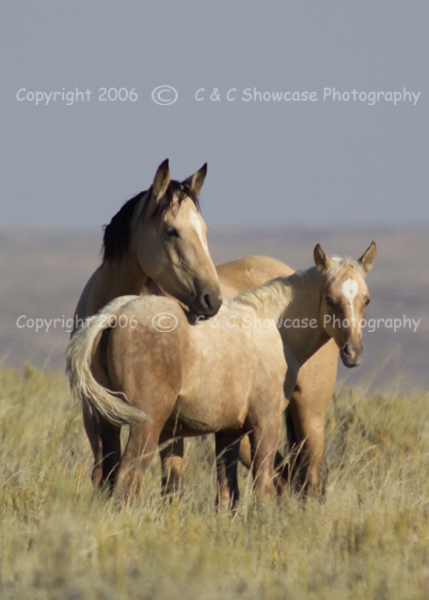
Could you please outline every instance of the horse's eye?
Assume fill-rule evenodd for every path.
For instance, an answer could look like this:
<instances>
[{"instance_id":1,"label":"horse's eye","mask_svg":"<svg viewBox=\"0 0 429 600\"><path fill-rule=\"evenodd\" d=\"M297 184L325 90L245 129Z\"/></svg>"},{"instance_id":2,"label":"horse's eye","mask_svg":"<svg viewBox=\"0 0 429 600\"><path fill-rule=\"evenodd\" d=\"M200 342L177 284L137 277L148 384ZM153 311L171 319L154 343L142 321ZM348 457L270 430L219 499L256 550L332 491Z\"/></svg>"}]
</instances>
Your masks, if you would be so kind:
<instances>
[{"instance_id":1,"label":"horse's eye","mask_svg":"<svg viewBox=\"0 0 429 600\"><path fill-rule=\"evenodd\" d=\"M368 306L370 302L370 298L368 298L365 302L365 306Z\"/></svg>"},{"instance_id":2,"label":"horse's eye","mask_svg":"<svg viewBox=\"0 0 429 600\"><path fill-rule=\"evenodd\" d=\"M326 304L329 306L334 306L334 301L333 303L332 297L331 299L328 295L325 299L326 300Z\"/></svg>"},{"instance_id":3,"label":"horse's eye","mask_svg":"<svg viewBox=\"0 0 429 600\"><path fill-rule=\"evenodd\" d=\"M170 237L179 237L179 234L176 228L174 227L167 227L166 230L166 234Z\"/></svg>"}]
</instances>

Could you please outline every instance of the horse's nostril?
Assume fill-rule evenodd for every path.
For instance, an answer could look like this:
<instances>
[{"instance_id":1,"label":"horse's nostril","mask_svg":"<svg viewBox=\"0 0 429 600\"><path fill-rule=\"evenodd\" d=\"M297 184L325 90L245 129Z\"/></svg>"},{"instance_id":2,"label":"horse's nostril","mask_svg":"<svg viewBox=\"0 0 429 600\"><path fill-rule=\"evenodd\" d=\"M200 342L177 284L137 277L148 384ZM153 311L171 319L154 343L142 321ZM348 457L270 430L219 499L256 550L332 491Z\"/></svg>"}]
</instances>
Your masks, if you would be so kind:
<instances>
[{"instance_id":1,"label":"horse's nostril","mask_svg":"<svg viewBox=\"0 0 429 600\"><path fill-rule=\"evenodd\" d=\"M356 349L352 346L348 344L345 344L342 349L342 354L351 360L355 360L358 355L358 353Z\"/></svg>"},{"instance_id":2,"label":"horse's nostril","mask_svg":"<svg viewBox=\"0 0 429 600\"><path fill-rule=\"evenodd\" d=\"M196 312L203 314L207 317L212 316L217 313L220 307L222 302L222 298L220 294L216 292L201 293L201 295L196 298L195 301Z\"/></svg>"}]
</instances>

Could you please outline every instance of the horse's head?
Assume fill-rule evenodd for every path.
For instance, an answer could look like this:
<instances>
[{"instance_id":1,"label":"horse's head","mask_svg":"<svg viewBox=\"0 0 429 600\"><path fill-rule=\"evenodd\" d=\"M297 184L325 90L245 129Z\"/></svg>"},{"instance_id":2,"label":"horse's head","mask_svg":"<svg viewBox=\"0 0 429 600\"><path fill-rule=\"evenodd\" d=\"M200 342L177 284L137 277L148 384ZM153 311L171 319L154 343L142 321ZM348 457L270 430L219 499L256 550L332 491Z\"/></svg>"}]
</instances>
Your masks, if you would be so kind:
<instances>
[{"instance_id":1,"label":"horse's head","mask_svg":"<svg viewBox=\"0 0 429 600\"><path fill-rule=\"evenodd\" d=\"M370 301L369 291L364 279L365 275L372 269L376 256L376 246L373 241L368 249L357 261L350 259L343 259L336 257L329 259L318 243L314 250L315 265L322 275L321 318L325 332L334 339L340 350L340 355L344 365L348 367L358 366L362 362L363 349L361 341L362 335L362 321L365 316L366 308Z\"/></svg>"},{"instance_id":2,"label":"horse's head","mask_svg":"<svg viewBox=\"0 0 429 600\"><path fill-rule=\"evenodd\" d=\"M166 292L186 304L194 314L206 317L215 316L221 305L222 299L216 270L210 255L207 242L207 227L199 211L198 195L204 182L207 171L206 164L193 175L181 183L171 180L167 159L159 167L141 210L135 215L133 231L133 244L140 265L144 272Z\"/></svg>"}]
</instances>

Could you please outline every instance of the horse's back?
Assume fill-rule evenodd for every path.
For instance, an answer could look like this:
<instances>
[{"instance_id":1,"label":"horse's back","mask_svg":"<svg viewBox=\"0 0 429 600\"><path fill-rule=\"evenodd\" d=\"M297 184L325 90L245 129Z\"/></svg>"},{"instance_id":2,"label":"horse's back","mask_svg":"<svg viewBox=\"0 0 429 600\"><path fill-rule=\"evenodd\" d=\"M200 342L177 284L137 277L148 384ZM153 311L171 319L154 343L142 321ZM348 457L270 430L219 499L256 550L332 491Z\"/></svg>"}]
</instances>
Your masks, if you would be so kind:
<instances>
[{"instance_id":1,"label":"horse's back","mask_svg":"<svg viewBox=\"0 0 429 600\"><path fill-rule=\"evenodd\" d=\"M146 347L148 343L153 344L153 351L157 346L166 347L176 347L182 338L187 338L190 326L184 310L175 300L162 296L154 296L150 295L137 297L120 308L116 313L115 323L113 328L117 338L122 340L122 343L130 343Z\"/></svg>"},{"instance_id":2,"label":"horse's back","mask_svg":"<svg viewBox=\"0 0 429 600\"><path fill-rule=\"evenodd\" d=\"M226 299L235 297L242 290L258 286L278 277L291 275L295 270L279 260L268 257L255 255L240 258L217 265L216 267L223 296Z\"/></svg>"}]
</instances>

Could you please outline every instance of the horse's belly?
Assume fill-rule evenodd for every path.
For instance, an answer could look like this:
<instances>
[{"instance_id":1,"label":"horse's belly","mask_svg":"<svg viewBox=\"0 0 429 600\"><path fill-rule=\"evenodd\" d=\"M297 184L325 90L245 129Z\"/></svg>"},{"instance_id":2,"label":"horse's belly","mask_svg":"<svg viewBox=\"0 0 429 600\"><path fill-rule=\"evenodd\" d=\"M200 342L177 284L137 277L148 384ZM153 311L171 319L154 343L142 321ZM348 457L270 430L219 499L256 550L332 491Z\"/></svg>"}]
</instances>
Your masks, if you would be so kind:
<instances>
[{"instance_id":1,"label":"horse's belly","mask_svg":"<svg viewBox=\"0 0 429 600\"><path fill-rule=\"evenodd\" d=\"M210 381L210 377L199 381L194 390L184 391L177 400L173 414L170 420L175 420L176 426L188 430L193 430L195 434L213 432L230 429L234 430L242 428L247 415L250 384L249 380L243 377L237 378L233 381L228 377L217 377Z\"/></svg>"}]
</instances>

